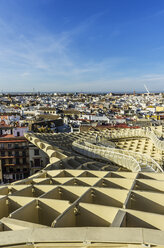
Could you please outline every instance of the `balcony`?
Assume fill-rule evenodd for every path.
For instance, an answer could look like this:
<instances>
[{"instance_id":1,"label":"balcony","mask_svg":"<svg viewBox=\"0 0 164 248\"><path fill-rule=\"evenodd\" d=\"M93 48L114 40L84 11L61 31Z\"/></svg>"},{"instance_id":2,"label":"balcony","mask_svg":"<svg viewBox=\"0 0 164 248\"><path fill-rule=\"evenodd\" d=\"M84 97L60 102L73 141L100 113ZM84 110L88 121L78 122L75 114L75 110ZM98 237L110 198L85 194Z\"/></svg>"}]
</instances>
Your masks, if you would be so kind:
<instances>
[{"instance_id":1,"label":"balcony","mask_svg":"<svg viewBox=\"0 0 164 248\"><path fill-rule=\"evenodd\" d=\"M0 150L7 150L5 151L10 150L17 150L22 149L20 150L24 149L27 149L28 148L27 144L26 146L22 146L16 147L15 146L11 147L0 147Z\"/></svg>"},{"instance_id":2,"label":"balcony","mask_svg":"<svg viewBox=\"0 0 164 248\"><path fill-rule=\"evenodd\" d=\"M20 167L24 166L29 167L29 164L27 163L21 163L17 164L19 163L14 163L10 164L8 163L4 163L6 164L2 164L2 166L8 166L6 167L11 166L22 166Z\"/></svg>"},{"instance_id":3,"label":"balcony","mask_svg":"<svg viewBox=\"0 0 164 248\"><path fill-rule=\"evenodd\" d=\"M5 164L2 166L15 166L17 164Z\"/></svg>"},{"instance_id":4,"label":"balcony","mask_svg":"<svg viewBox=\"0 0 164 248\"><path fill-rule=\"evenodd\" d=\"M29 147L27 146L20 146L18 147L13 147L12 149L16 150L15 149L17 150L20 149L27 149ZM11 148L10 147L10 149L11 149Z\"/></svg>"},{"instance_id":5,"label":"balcony","mask_svg":"<svg viewBox=\"0 0 164 248\"><path fill-rule=\"evenodd\" d=\"M15 158L15 156L13 155L9 155L11 156L7 155L8 156L4 155L5 156L0 155L0 159Z\"/></svg>"}]
</instances>

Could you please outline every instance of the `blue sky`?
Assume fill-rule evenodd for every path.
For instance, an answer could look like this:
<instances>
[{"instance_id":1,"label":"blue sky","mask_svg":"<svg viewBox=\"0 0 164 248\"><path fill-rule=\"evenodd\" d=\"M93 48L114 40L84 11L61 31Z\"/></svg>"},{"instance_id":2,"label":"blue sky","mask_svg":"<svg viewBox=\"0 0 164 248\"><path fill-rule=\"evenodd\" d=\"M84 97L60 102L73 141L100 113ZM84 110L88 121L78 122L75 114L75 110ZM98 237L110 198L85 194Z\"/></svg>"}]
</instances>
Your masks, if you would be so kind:
<instances>
[{"instance_id":1,"label":"blue sky","mask_svg":"<svg viewBox=\"0 0 164 248\"><path fill-rule=\"evenodd\" d=\"M33 87L37 91L106 91L110 92L119 91L123 92L132 91L144 91L144 85L145 83L150 91L164 91L164 0L0 0L0 91L32 91Z\"/></svg>"}]
</instances>

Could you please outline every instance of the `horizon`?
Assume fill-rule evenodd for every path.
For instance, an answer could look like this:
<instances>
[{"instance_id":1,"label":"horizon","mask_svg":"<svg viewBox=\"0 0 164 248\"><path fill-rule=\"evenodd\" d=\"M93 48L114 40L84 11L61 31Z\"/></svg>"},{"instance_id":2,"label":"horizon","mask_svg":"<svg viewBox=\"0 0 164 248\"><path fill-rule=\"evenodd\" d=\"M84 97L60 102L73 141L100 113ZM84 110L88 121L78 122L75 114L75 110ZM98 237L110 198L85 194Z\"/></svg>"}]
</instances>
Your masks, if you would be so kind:
<instances>
[{"instance_id":1,"label":"horizon","mask_svg":"<svg viewBox=\"0 0 164 248\"><path fill-rule=\"evenodd\" d=\"M163 71L164 65L164 45L163 41L164 37L163 29L164 21L164 0L158 0L158 4L153 0L100 0L85 0L81 1L73 0L9 0L1 0L0 11L0 91L9 92L18 91L30 92L34 87L36 91L65 92L94 92L145 92L144 84L146 84L150 92L164 92L164 75Z\"/></svg>"},{"instance_id":2,"label":"horizon","mask_svg":"<svg viewBox=\"0 0 164 248\"><path fill-rule=\"evenodd\" d=\"M111 94L109 93L116 94L151 94L149 95L154 94L163 94L164 92L164 91L153 91L149 93L145 91L134 91L136 92L132 91L34 91L36 92L30 91L3 91L5 92L1 92L0 94L30 94L34 95L39 94L56 94L54 93L61 94L76 94L74 93L81 94Z\"/></svg>"}]
</instances>

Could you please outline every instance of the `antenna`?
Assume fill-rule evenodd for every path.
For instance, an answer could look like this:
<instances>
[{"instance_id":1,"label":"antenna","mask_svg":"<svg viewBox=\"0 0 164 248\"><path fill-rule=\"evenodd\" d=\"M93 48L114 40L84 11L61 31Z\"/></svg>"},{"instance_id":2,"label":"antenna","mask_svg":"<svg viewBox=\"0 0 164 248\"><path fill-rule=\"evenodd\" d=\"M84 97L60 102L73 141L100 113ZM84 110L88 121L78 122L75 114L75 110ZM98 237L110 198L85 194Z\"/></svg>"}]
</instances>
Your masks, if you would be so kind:
<instances>
[{"instance_id":1,"label":"antenna","mask_svg":"<svg viewBox=\"0 0 164 248\"><path fill-rule=\"evenodd\" d=\"M150 93L146 85L144 83L144 86L148 94L150 94Z\"/></svg>"}]
</instances>

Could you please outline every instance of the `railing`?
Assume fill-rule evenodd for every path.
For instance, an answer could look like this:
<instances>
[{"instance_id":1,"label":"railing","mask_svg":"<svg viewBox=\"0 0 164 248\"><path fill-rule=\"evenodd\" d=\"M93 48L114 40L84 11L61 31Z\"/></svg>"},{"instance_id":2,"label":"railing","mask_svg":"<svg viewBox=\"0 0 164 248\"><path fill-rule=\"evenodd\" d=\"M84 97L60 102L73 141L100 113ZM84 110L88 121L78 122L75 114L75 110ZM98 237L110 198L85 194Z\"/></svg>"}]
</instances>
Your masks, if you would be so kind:
<instances>
[{"instance_id":1,"label":"railing","mask_svg":"<svg viewBox=\"0 0 164 248\"><path fill-rule=\"evenodd\" d=\"M114 149L118 152L122 154L131 156L135 158L139 164L141 168L147 168L145 167L149 166L151 167L153 171L158 172L163 172L162 168L161 167L153 158L146 154L143 154L139 152L129 151L130 150ZM111 148L110 150L112 150Z\"/></svg>"},{"instance_id":2,"label":"railing","mask_svg":"<svg viewBox=\"0 0 164 248\"><path fill-rule=\"evenodd\" d=\"M96 143L98 144L93 144L94 139L93 138L89 140L80 139L76 141L75 140L72 144L73 151L74 150L80 153L89 157L94 158L106 160L109 160L113 162L134 172L139 171L140 171L144 168L146 168L151 171L158 172L163 172L163 171L159 164L150 157L150 156L137 152L113 148L102 146L102 144Z\"/></svg>"},{"instance_id":3,"label":"railing","mask_svg":"<svg viewBox=\"0 0 164 248\"><path fill-rule=\"evenodd\" d=\"M96 159L100 159L104 160L109 161L109 160L121 166L126 168L131 171L136 172L141 171L141 168L139 164L136 159L130 156L118 153L115 151L110 150L110 148L105 147L101 146L97 146L92 144L88 142L78 140L73 142L72 145L73 150L89 157Z\"/></svg>"},{"instance_id":4,"label":"railing","mask_svg":"<svg viewBox=\"0 0 164 248\"><path fill-rule=\"evenodd\" d=\"M149 156L138 152L129 151L129 150L116 149L114 144L111 140L115 139L137 137L145 137L150 138L156 147L161 150L164 150L164 141L159 140L155 133L148 129L131 129L127 130L123 129L124 130L117 130L117 132L105 132L107 133L100 132L98 136L97 133L92 134L88 135L90 136L88 139L87 135L80 138L72 143L72 149L88 157L102 159L106 161L111 161L134 172L140 171L144 168L150 171L159 172L163 172L163 171L159 164L155 161ZM24 135L28 140L48 154L51 163L67 156L63 154L57 149L46 142L28 133ZM157 135L161 137L161 133Z\"/></svg>"},{"instance_id":5,"label":"railing","mask_svg":"<svg viewBox=\"0 0 164 248\"><path fill-rule=\"evenodd\" d=\"M117 130L117 132L115 132L107 133L109 139L113 139L124 138L139 137L143 137L150 138L154 144L156 148L158 148L160 150L164 150L164 140L160 140L155 133L155 132L162 137L163 137L163 133L161 133L157 131L154 132L154 131L147 129L128 129L124 130L126 129L122 130Z\"/></svg>"}]
</instances>

